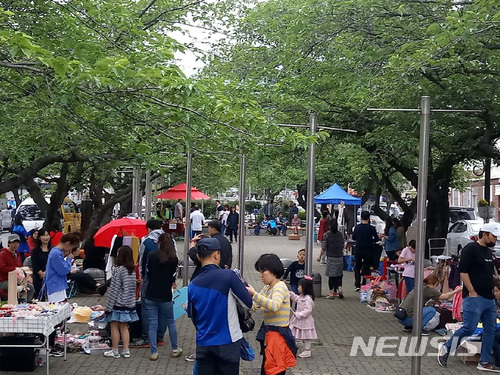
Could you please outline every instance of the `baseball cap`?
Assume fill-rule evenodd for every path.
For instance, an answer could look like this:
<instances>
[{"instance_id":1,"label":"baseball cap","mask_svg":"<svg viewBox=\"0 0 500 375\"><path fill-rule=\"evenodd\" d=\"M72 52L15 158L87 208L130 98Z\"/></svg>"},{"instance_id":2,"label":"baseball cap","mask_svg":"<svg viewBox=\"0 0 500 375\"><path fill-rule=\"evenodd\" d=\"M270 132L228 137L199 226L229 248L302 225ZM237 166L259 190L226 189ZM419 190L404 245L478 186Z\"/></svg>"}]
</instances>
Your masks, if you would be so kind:
<instances>
[{"instance_id":1,"label":"baseball cap","mask_svg":"<svg viewBox=\"0 0 500 375\"><path fill-rule=\"evenodd\" d=\"M20 242L20 238L19 235L15 234L12 234L8 236L8 243L14 242L16 241Z\"/></svg>"},{"instance_id":2,"label":"baseball cap","mask_svg":"<svg viewBox=\"0 0 500 375\"><path fill-rule=\"evenodd\" d=\"M484 232L488 232L494 235L495 236L500 237L500 227L498 224L494 223L486 223L481 226L480 231Z\"/></svg>"},{"instance_id":3,"label":"baseball cap","mask_svg":"<svg viewBox=\"0 0 500 375\"><path fill-rule=\"evenodd\" d=\"M215 238L202 238L197 242L197 246L198 252L203 251L214 251L221 250L221 247L219 241Z\"/></svg>"}]
</instances>

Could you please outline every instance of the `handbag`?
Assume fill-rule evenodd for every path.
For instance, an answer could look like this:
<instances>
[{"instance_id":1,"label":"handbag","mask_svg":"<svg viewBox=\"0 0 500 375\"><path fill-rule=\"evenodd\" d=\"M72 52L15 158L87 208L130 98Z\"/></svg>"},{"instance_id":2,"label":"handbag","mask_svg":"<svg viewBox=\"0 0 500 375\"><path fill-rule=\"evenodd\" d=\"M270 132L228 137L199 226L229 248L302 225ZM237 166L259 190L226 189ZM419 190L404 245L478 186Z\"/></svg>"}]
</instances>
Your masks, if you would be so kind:
<instances>
[{"instance_id":1,"label":"handbag","mask_svg":"<svg viewBox=\"0 0 500 375\"><path fill-rule=\"evenodd\" d=\"M250 311L250 309L245 305L235 296L237 311L240 327L243 333L249 332L249 331L253 330L255 326L255 322L252 317Z\"/></svg>"},{"instance_id":2,"label":"handbag","mask_svg":"<svg viewBox=\"0 0 500 375\"><path fill-rule=\"evenodd\" d=\"M255 355L253 347L250 344L245 338L242 338L241 341L240 354L240 358L245 361L252 361L255 359Z\"/></svg>"},{"instance_id":3,"label":"handbag","mask_svg":"<svg viewBox=\"0 0 500 375\"><path fill-rule=\"evenodd\" d=\"M403 306L397 306L393 316L400 320L403 320L407 318L407 312L406 308L402 307Z\"/></svg>"}]
</instances>

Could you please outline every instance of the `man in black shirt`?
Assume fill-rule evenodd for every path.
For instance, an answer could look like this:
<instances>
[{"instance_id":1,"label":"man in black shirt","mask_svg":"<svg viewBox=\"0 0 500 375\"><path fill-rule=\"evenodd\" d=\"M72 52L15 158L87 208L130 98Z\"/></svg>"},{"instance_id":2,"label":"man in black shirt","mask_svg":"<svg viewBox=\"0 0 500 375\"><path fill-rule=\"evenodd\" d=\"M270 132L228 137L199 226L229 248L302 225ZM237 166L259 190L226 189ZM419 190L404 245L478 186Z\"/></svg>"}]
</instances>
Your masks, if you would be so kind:
<instances>
[{"instance_id":1,"label":"man in black shirt","mask_svg":"<svg viewBox=\"0 0 500 375\"><path fill-rule=\"evenodd\" d=\"M373 261L373 255L375 251L375 245L379 240L379 238L375 228L369 224L371 214L367 211L361 211L361 224L358 224L354 229L352 238L356 241L355 260L355 291L359 291L361 284L361 275L365 276L370 274L370 267Z\"/></svg>"},{"instance_id":2,"label":"man in black shirt","mask_svg":"<svg viewBox=\"0 0 500 375\"><path fill-rule=\"evenodd\" d=\"M213 220L208 223L208 233L212 238L216 238L219 242L221 247L221 251L220 268L224 269L225 268L231 269L233 256L232 251L232 247L230 243L227 239L221 232L221 222L217 220Z\"/></svg>"},{"instance_id":3,"label":"man in black shirt","mask_svg":"<svg viewBox=\"0 0 500 375\"><path fill-rule=\"evenodd\" d=\"M442 367L446 367L449 352L454 352L462 339L471 335L475 330L480 320L484 328L481 349L481 354L477 369L483 371L500 372L500 368L492 364L492 350L496 329L497 310L493 292L494 268L491 248L496 244L497 238L500 234L500 227L495 222L482 225L477 242L472 242L464 247L459 264L460 277L465 287L463 291L463 326L444 344L439 347L438 354L438 362Z\"/></svg>"}]
</instances>

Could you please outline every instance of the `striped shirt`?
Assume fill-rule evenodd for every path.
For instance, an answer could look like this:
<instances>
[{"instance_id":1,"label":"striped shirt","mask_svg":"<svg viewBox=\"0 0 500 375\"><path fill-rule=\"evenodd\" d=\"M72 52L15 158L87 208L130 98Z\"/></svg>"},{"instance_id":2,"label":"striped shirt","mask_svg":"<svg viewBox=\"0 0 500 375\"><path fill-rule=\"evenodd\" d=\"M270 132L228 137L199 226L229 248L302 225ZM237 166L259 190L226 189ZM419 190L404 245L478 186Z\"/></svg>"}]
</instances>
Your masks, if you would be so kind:
<instances>
[{"instance_id":1,"label":"striped shirt","mask_svg":"<svg viewBox=\"0 0 500 375\"><path fill-rule=\"evenodd\" d=\"M260 293L255 293L252 298L255 304L261 307L264 311L264 324L268 325L285 327L289 325L290 313L290 302L289 291L286 285L283 281L279 281L271 289L267 284Z\"/></svg>"},{"instance_id":2,"label":"striped shirt","mask_svg":"<svg viewBox=\"0 0 500 375\"><path fill-rule=\"evenodd\" d=\"M136 304L136 273L132 272L130 275L128 270L123 266L114 267L110 288L108 292L108 298L106 306L106 311L111 311L117 308L122 310L126 308L130 309L134 309Z\"/></svg>"}]
</instances>

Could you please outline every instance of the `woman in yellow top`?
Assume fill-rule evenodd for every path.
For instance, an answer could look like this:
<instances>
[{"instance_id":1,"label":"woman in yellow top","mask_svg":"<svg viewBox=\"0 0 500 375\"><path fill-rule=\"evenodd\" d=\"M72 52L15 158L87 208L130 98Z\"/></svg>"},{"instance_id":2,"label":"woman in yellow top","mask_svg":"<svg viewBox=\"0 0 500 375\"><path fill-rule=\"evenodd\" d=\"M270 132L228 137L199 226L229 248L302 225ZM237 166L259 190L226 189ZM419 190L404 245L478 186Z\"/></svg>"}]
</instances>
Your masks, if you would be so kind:
<instances>
[{"instance_id":1,"label":"woman in yellow top","mask_svg":"<svg viewBox=\"0 0 500 375\"><path fill-rule=\"evenodd\" d=\"M261 371L261 375L276 375L285 374L287 367L295 367L297 348L294 338L289 327L290 307L290 301L288 288L284 282L280 280L284 273L283 265L277 255L273 254L263 254L255 264L255 268L260 273L262 281L265 285L261 292L257 293L253 287L249 285L247 289L252 297L254 303L254 307L261 307L264 311L264 321L257 334L257 339L261 344L261 353L263 356L263 361Z\"/></svg>"}]
</instances>

